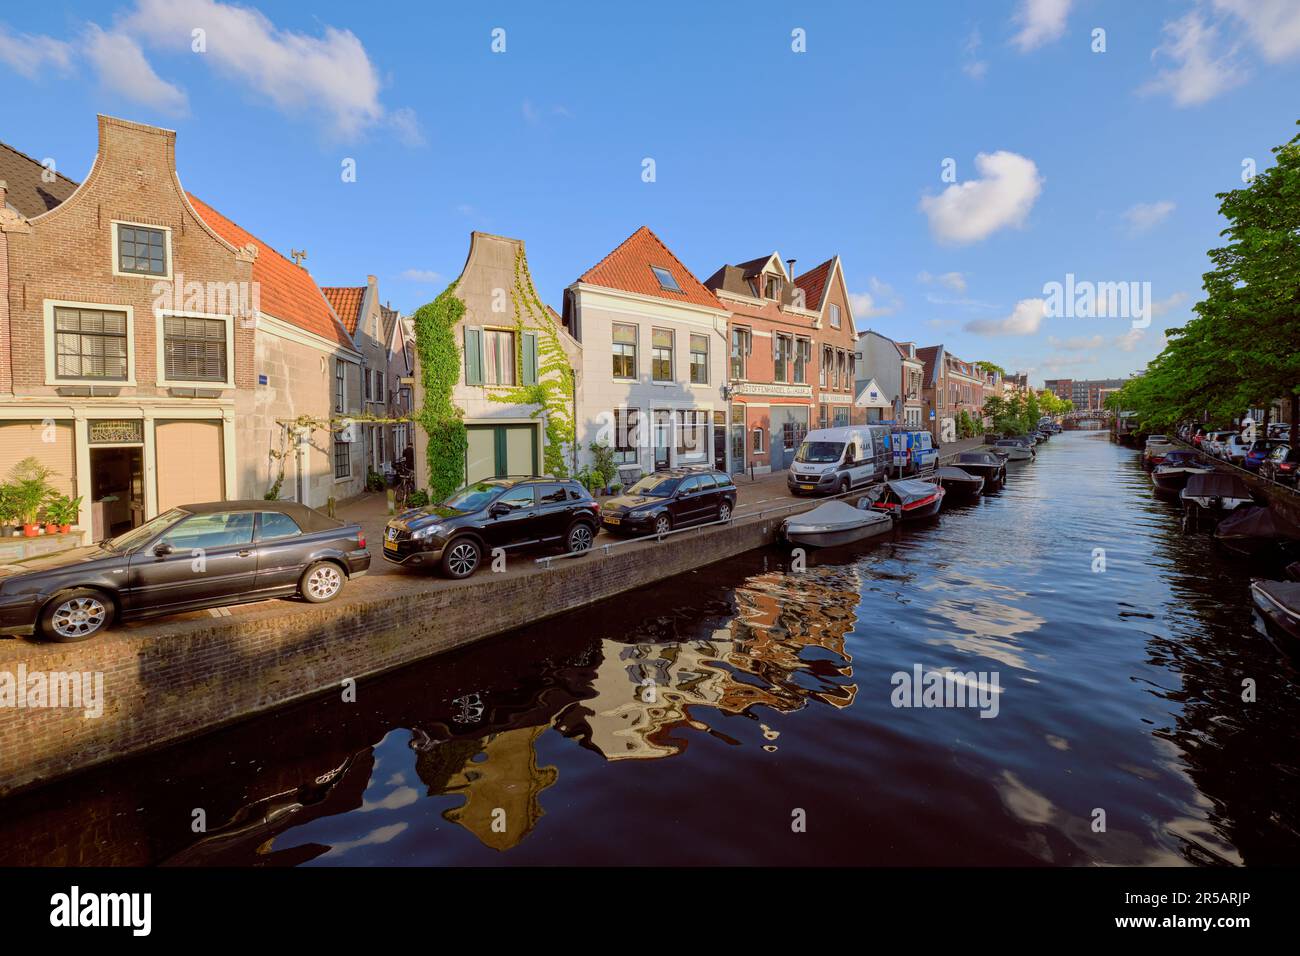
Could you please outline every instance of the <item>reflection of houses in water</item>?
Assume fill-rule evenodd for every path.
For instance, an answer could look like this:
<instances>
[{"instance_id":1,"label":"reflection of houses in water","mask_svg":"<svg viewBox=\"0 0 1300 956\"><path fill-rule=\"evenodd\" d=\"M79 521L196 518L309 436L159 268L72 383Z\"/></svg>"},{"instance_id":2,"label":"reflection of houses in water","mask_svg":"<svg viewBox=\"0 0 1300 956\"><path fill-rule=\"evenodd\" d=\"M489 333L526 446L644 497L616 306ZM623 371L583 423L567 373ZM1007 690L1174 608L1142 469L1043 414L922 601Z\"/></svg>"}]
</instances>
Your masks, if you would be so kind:
<instances>
[{"instance_id":1,"label":"reflection of houses in water","mask_svg":"<svg viewBox=\"0 0 1300 956\"><path fill-rule=\"evenodd\" d=\"M854 626L859 594L846 580L858 580L853 569L814 569L796 576L779 573L758 574L736 590L737 614L728 626L714 631L711 638L668 643L606 644L606 654L592 682L595 698L583 704L586 728L574 731L610 760L672 756L685 748L686 740L672 737L673 729L683 725L708 732L709 728L690 707L709 706L730 714L740 714L759 704L787 714L803 708L811 697L841 709L852 704L858 687L844 681L852 676L851 660L845 651L845 635ZM829 654L808 656L808 648L821 648ZM573 714L565 722L574 725Z\"/></svg>"},{"instance_id":2,"label":"reflection of houses in water","mask_svg":"<svg viewBox=\"0 0 1300 956\"><path fill-rule=\"evenodd\" d=\"M435 741L417 734L411 745L417 750L416 771L430 794L464 795L463 805L446 811L442 816L472 832L484 845L497 850L506 850L516 845L533 830L543 813L540 803L540 794L556 782L559 771L554 767L537 767L535 742L548 728L547 724L494 733L482 738Z\"/></svg>"}]
</instances>

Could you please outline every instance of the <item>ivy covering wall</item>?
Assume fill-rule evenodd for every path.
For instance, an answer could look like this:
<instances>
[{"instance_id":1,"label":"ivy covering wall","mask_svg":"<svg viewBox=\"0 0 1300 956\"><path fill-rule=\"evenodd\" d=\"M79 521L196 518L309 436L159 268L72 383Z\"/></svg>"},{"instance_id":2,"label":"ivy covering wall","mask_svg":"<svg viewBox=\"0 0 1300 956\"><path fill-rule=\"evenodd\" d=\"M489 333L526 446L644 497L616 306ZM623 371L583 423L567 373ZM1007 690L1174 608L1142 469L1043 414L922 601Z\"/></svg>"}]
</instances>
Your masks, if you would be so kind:
<instances>
[{"instance_id":1,"label":"ivy covering wall","mask_svg":"<svg viewBox=\"0 0 1300 956\"><path fill-rule=\"evenodd\" d=\"M572 447L576 437L573 407L574 373L562 344L559 330L550 312L539 299L533 286L524 253L520 249L515 255L514 274L510 295L517 341L521 341L525 328L538 332L538 364L536 384L520 385L505 391L494 391L491 396L492 401L538 406L532 417L544 417L545 442L544 453L544 471L556 477L569 477L570 471L564 450ZM516 349L516 381L524 382L522 349Z\"/></svg>"},{"instance_id":2,"label":"ivy covering wall","mask_svg":"<svg viewBox=\"0 0 1300 956\"><path fill-rule=\"evenodd\" d=\"M456 282L452 282L436 299L417 310L414 316L415 333L423 401L415 416L428 437L427 456L430 496L438 502L463 486L468 441L462 410L452 402L452 392L461 375L460 355L454 330L466 310L463 301L455 294Z\"/></svg>"}]
</instances>

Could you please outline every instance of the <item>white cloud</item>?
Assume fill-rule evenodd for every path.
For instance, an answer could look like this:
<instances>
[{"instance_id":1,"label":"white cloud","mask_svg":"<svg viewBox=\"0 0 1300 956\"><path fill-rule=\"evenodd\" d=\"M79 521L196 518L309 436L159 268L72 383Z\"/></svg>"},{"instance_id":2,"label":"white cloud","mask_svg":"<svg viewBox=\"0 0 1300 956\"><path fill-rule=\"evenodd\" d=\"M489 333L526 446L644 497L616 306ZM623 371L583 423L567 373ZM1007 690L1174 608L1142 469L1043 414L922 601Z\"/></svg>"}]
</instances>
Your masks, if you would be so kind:
<instances>
[{"instance_id":1,"label":"white cloud","mask_svg":"<svg viewBox=\"0 0 1300 956\"><path fill-rule=\"evenodd\" d=\"M1105 338L1099 334L1094 336L1083 336L1071 337L1063 340L1053 336L1049 336L1048 343L1051 348L1066 351L1079 351L1094 350L1102 347L1105 343Z\"/></svg>"},{"instance_id":2,"label":"white cloud","mask_svg":"<svg viewBox=\"0 0 1300 956\"><path fill-rule=\"evenodd\" d=\"M1089 355L1075 357L1071 356L1052 355L1044 359L1040 367L1043 372L1057 372L1089 365L1094 362L1093 356Z\"/></svg>"},{"instance_id":3,"label":"white cloud","mask_svg":"<svg viewBox=\"0 0 1300 956\"><path fill-rule=\"evenodd\" d=\"M937 284L958 293L964 293L968 287L964 273L953 271L938 275L933 275L924 271L918 274L918 280L925 284Z\"/></svg>"},{"instance_id":4,"label":"white cloud","mask_svg":"<svg viewBox=\"0 0 1300 956\"><path fill-rule=\"evenodd\" d=\"M1155 301L1151 303L1151 313L1153 317L1158 317L1167 313L1176 308L1189 298L1186 292L1179 291L1162 300Z\"/></svg>"},{"instance_id":5,"label":"white cloud","mask_svg":"<svg viewBox=\"0 0 1300 956\"><path fill-rule=\"evenodd\" d=\"M1133 328L1116 338L1113 343L1115 347L1124 352L1132 352L1143 337L1145 330L1138 328Z\"/></svg>"},{"instance_id":6,"label":"white cloud","mask_svg":"<svg viewBox=\"0 0 1300 956\"><path fill-rule=\"evenodd\" d=\"M1235 16L1242 22L1249 37L1270 62L1278 62L1300 54L1300 5L1291 0L1214 0L1214 6L1218 11Z\"/></svg>"},{"instance_id":7,"label":"white cloud","mask_svg":"<svg viewBox=\"0 0 1300 956\"><path fill-rule=\"evenodd\" d=\"M400 278L405 280L423 283L434 284L442 282L444 278L441 274L433 270L417 269L406 269L400 274Z\"/></svg>"},{"instance_id":8,"label":"white cloud","mask_svg":"<svg viewBox=\"0 0 1300 956\"><path fill-rule=\"evenodd\" d=\"M1022 225L1041 192L1043 181L1034 162L1026 157L1004 150L989 154L981 153L976 156L975 165L980 178L950 185L940 195L923 197L919 206L928 218L932 234L941 242L966 243L978 241L1005 227Z\"/></svg>"},{"instance_id":9,"label":"white cloud","mask_svg":"<svg viewBox=\"0 0 1300 956\"><path fill-rule=\"evenodd\" d=\"M1046 313L1046 300L1042 298L1021 299L1009 315L1001 319L980 319L967 322L964 326L965 331L980 335L994 336L1005 335L1027 335L1036 333Z\"/></svg>"},{"instance_id":10,"label":"white cloud","mask_svg":"<svg viewBox=\"0 0 1300 956\"><path fill-rule=\"evenodd\" d=\"M983 42L979 29L974 29L968 37L964 45L962 69L967 75L976 80L982 80L987 73L988 63L978 58L978 51Z\"/></svg>"},{"instance_id":11,"label":"white cloud","mask_svg":"<svg viewBox=\"0 0 1300 956\"><path fill-rule=\"evenodd\" d=\"M1165 42L1152 53L1152 60L1163 58L1173 61L1174 66L1159 71L1156 77L1141 89L1146 93L1167 93L1179 107L1199 105L1243 82L1247 74L1235 61L1236 46L1220 55L1217 51L1219 29L1217 25L1207 23L1198 10L1193 10L1180 19L1164 24Z\"/></svg>"},{"instance_id":12,"label":"white cloud","mask_svg":"<svg viewBox=\"0 0 1300 956\"><path fill-rule=\"evenodd\" d=\"M72 45L48 36L13 33L7 26L0 24L0 61L29 79L35 79L48 67L60 72L68 72L71 68Z\"/></svg>"},{"instance_id":13,"label":"white cloud","mask_svg":"<svg viewBox=\"0 0 1300 956\"><path fill-rule=\"evenodd\" d=\"M1021 0L1012 20L1021 28L1011 41L1023 52L1027 52L1060 38L1064 34L1072 0Z\"/></svg>"},{"instance_id":14,"label":"white cloud","mask_svg":"<svg viewBox=\"0 0 1300 956\"><path fill-rule=\"evenodd\" d=\"M244 83L285 113L296 114L309 110L324 113L334 134L348 139L389 119L400 136L410 139L415 115L408 110L390 117L380 102L380 76L355 33L326 25L320 37L279 28L258 10L207 0L136 0L135 10L119 24L121 29L143 38L156 48L203 58L232 79ZM206 32L206 53L191 51L192 31L198 27Z\"/></svg>"},{"instance_id":15,"label":"white cloud","mask_svg":"<svg viewBox=\"0 0 1300 956\"><path fill-rule=\"evenodd\" d=\"M1174 202L1166 200L1152 202L1140 203L1135 204L1123 213L1123 218L1128 222L1131 233L1136 234L1146 232L1165 220L1175 210L1176 206Z\"/></svg>"},{"instance_id":16,"label":"white cloud","mask_svg":"<svg viewBox=\"0 0 1300 956\"><path fill-rule=\"evenodd\" d=\"M87 58L93 65L103 86L114 93L167 113L177 114L185 112L188 99L183 91L159 77L147 60L139 45L132 37L122 33L108 33L93 23L88 25L85 37Z\"/></svg>"},{"instance_id":17,"label":"white cloud","mask_svg":"<svg viewBox=\"0 0 1300 956\"><path fill-rule=\"evenodd\" d=\"M850 293L849 298L851 310L855 320L893 314L902 306L902 301L891 286L872 275L869 281L871 292Z\"/></svg>"}]
</instances>

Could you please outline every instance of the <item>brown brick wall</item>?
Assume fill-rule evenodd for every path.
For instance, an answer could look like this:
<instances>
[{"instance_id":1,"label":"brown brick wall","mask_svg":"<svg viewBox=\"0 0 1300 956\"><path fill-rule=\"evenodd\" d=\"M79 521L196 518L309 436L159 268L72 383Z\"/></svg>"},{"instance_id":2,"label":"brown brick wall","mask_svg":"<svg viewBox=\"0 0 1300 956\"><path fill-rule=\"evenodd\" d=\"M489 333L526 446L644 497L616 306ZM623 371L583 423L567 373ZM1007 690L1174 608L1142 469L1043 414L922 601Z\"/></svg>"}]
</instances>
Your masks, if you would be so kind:
<instances>
[{"instance_id":1,"label":"brown brick wall","mask_svg":"<svg viewBox=\"0 0 1300 956\"><path fill-rule=\"evenodd\" d=\"M80 189L63 204L33 221L30 232L9 232L9 292L14 392L19 395L49 395L55 390L45 385L43 301L49 299L81 301L134 307L136 388L123 388L121 398L166 394L157 387L156 337L153 310L156 278L114 276L112 258L113 219L170 227L172 277L187 282L251 283L251 263L240 261L231 247L212 234L190 210L174 176L175 133L101 116L99 120L99 150L93 169ZM238 388L255 387L254 331L235 322L234 376ZM0 351L0 362L10 353Z\"/></svg>"},{"instance_id":2,"label":"brown brick wall","mask_svg":"<svg viewBox=\"0 0 1300 956\"><path fill-rule=\"evenodd\" d=\"M293 701L339 688L341 680L375 674L680 574L774 542L781 515L678 535L665 542L628 544L609 554L554 562L553 568L500 578L486 572L458 587L442 587L414 576L398 597L349 599L346 589L339 601L284 617L178 622L174 633L164 639L135 637L120 630L82 644L0 641L0 670L15 674L21 662L31 671L104 673L104 715L92 720L71 709L0 709L0 795L106 761L173 742Z\"/></svg>"}]
</instances>

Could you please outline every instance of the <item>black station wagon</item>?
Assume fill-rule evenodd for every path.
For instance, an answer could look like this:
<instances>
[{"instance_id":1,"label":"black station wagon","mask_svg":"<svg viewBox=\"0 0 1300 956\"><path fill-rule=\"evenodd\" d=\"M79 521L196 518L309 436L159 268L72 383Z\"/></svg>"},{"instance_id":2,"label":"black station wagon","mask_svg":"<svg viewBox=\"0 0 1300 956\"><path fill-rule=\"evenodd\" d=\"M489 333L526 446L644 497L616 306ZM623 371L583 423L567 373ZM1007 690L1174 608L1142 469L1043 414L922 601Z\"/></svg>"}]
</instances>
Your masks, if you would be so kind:
<instances>
[{"instance_id":1,"label":"black station wagon","mask_svg":"<svg viewBox=\"0 0 1300 956\"><path fill-rule=\"evenodd\" d=\"M337 597L346 580L366 573L372 560L359 525L338 521L297 503L258 500L213 502L176 507L119 536L91 545L23 562L16 573L0 574L0 633L39 634L60 642L85 641L116 621L296 595L317 604Z\"/></svg>"},{"instance_id":2,"label":"black station wagon","mask_svg":"<svg viewBox=\"0 0 1300 956\"><path fill-rule=\"evenodd\" d=\"M468 578L498 548L508 551L544 544L559 545L568 553L589 550L599 529L600 506L577 480L530 476L493 478L470 484L439 504L406 511L387 523L382 549L386 561L405 565L435 565L449 578Z\"/></svg>"},{"instance_id":3,"label":"black station wagon","mask_svg":"<svg viewBox=\"0 0 1300 956\"><path fill-rule=\"evenodd\" d=\"M724 472L708 469L663 469L643 477L624 493L605 502L601 514L603 526L611 532L630 534L644 533L663 534L685 525L729 519L735 507L738 492L730 476Z\"/></svg>"}]
</instances>

